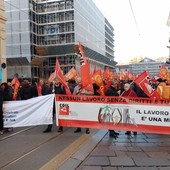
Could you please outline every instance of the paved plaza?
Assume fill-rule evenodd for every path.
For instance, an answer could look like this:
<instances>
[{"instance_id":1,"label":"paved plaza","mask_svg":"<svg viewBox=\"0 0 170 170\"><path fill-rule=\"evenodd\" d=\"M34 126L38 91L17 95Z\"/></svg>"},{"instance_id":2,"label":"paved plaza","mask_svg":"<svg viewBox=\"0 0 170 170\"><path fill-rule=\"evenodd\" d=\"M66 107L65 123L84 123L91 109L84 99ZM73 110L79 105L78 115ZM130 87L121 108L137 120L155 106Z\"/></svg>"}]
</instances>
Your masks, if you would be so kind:
<instances>
[{"instance_id":1,"label":"paved plaza","mask_svg":"<svg viewBox=\"0 0 170 170\"><path fill-rule=\"evenodd\" d=\"M69 166L69 169L86 170L170 170L170 135L148 134L144 133L140 133L136 136L133 135L127 136L123 133L125 132L121 132L117 139L110 138L107 132L102 139L98 143L89 153L85 159L81 160L83 152L79 153L80 156L74 157L75 153L60 169L67 169ZM86 148L84 148L84 152L88 152ZM89 148L89 146L86 147Z\"/></svg>"}]
</instances>

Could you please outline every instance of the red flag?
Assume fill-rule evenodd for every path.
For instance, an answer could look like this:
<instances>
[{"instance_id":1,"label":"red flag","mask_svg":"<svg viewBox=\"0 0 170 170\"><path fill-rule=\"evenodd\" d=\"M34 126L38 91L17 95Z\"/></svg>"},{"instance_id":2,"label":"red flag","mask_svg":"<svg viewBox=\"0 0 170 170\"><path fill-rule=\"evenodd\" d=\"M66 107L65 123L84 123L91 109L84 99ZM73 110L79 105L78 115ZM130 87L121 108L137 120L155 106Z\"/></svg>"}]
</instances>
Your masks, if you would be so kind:
<instances>
[{"instance_id":1,"label":"red flag","mask_svg":"<svg viewBox=\"0 0 170 170\"><path fill-rule=\"evenodd\" d=\"M154 91L155 91L151 86L149 82L149 76L147 72L145 70L142 74L137 77L134 81L143 91L148 97L151 97Z\"/></svg>"},{"instance_id":2,"label":"red flag","mask_svg":"<svg viewBox=\"0 0 170 170\"><path fill-rule=\"evenodd\" d=\"M70 69L67 74L64 75L66 76L64 76L66 80L67 81L73 79L75 80L76 75L77 77L77 72L74 67Z\"/></svg>"},{"instance_id":3,"label":"red flag","mask_svg":"<svg viewBox=\"0 0 170 170\"><path fill-rule=\"evenodd\" d=\"M42 89L42 85L39 83L37 83L37 86L38 96L41 96Z\"/></svg>"},{"instance_id":4,"label":"red flag","mask_svg":"<svg viewBox=\"0 0 170 170\"><path fill-rule=\"evenodd\" d=\"M55 68L56 75L58 78L61 84L65 87L66 93L67 95L71 95L71 93L67 83L65 80L63 75L59 64L58 59L56 59L56 70Z\"/></svg>"},{"instance_id":5,"label":"red flag","mask_svg":"<svg viewBox=\"0 0 170 170\"><path fill-rule=\"evenodd\" d=\"M81 75L82 83L82 87L85 88L85 89L93 92L94 91L93 89L92 82L90 74L90 63L87 59L84 53L83 48L81 44L79 44L79 50L81 55L80 59L81 69Z\"/></svg>"},{"instance_id":6,"label":"red flag","mask_svg":"<svg viewBox=\"0 0 170 170\"><path fill-rule=\"evenodd\" d=\"M166 65L162 65L162 66L157 76L164 80L168 78L169 77L169 73L168 69L164 66Z\"/></svg>"},{"instance_id":7,"label":"red flag","mask_svg":"<svg viewBox=\"0 0 170 170\"><path fill-rule=\"evenodd\" d=\"M13 98L13 100L16 100L18 96L18 90L20 86L20 83L17 77L15 75L11 83L14 87Z\"/></svg>"},{"instance_id":8,"label":"red flag","mask_svg":"<svg viewBox=\"0 0 170 170\"><path fill-rule=\"evenodd\" d=\"M103 78L107 78L105 79L110 80L110 71L109 67L106 67L103 73Z\"/></svg>"},{"instance_id":9,"label":"red flag","mask_svg":"<svg viewBox=\"0 0 170 170\"><path fill-rule=\"evenodd\" d=\"M157 90L154 90L150 97L151 99L155 99L160 100L161 98L162 97L158 94Z\"/></svg>"}]
</instances>

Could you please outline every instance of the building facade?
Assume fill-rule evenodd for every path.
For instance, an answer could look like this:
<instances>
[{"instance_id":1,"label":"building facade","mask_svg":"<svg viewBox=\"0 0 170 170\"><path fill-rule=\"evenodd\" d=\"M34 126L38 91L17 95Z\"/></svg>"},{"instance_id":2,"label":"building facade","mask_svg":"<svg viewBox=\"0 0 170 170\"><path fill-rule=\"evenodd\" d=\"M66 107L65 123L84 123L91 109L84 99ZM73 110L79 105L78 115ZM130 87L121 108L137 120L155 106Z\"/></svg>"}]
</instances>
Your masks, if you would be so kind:
<instances>
[{"instance_id":1,"label":"building facade","mask_svg":"<svg viewBox=\"0 0 170 170\"><path fill-rule=\"evenodd\" d=\"M162 62L159 62L158 60L158 62L149 58L146 57L138 63L132 64L129 66L132 73L137 74L135 75L140 75L142 72L146 70L151 76L156 76L158 73L163 64L166 64Z\"/></svg>"},{"instance_id":2,"label":"building facade","mask_svg":"<svg viewBox=\"0 0 170 170\"><path fill-rule=\"evenodd\" d=\"M2 82L6 82L7 78L7 74L6 61L6 49L5 51L6 47L5 49L6 41L6 34L5 27L6 21L5 12L4 1L2 0L0 2L0 81Z\"/></svg>"},{"instance_id":3,"label":"building facade","mask_svg":"<svg viewBox=\"0 0 170 170\"><path fill-rule=\"evenodd\" d=\"M136 75L140 75L143 71L147 71L150 75L151 76L157 76L157 75L160 70L163 64L164 65L167 67L168 70L168 64L166 63L166 59L158 61L157 60L153 60L147 57L144 58L144 59L139 62L133 64L125 65L117 65L116 67L116 71L119 75L122 70L124 70L126 72L130 71L131 72Z\"/></svg>"},{"instance_id":4,"label":"building facade","mask_svg":"<svg viewBox=\"0 0 170 170\"><path fill-rule=\"evenodd\" d=\"M114 29L98 9L92 0L27 0L5 0L7 23L7 57L10 58L17 59L18 61L23 60L20 62L22 67L20 70L19 75L24 77L48 77L50 73L54 71L56 57L58 57L62 69L64 73L72 67L80 68L79 59L75 53L74 49L74 45L79 43L83 44L85 53L91 62L91 69L93 70L94 65L103 70L106 65L113 68L116 63L114 60ZM14 70L20 66L15 66L15 62L8 62L12 65L10 69L14 72L19 71L19 70ZM29 63L23 62L24 57ZM32 69L32 76L30 71L28 70Z\"/></svg>"}]
</instances>

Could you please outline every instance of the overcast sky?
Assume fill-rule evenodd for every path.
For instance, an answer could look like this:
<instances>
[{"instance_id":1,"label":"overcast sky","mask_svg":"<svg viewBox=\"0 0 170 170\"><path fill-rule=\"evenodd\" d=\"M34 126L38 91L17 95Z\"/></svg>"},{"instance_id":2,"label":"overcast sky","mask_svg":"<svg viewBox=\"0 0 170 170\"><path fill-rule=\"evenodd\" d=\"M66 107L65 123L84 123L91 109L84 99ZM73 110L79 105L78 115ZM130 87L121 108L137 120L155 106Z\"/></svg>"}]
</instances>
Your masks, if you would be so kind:
<instances>
[{"instance_id":1,"label":"overcast sky","mask_svg":"<svg viewBox=\"0 0 170 170\"><path fill-rule=\"evenodd\" d=\"M166 47L168 44L170 28L166 25L168 18L170 10L170 0L130 0L133 9L137 24L137 27L131 10L129 0L93 0L93 1L101 11L103 14L109 21L114 28L115 38L114 36L115 42L115 60L119 62L128 62L131 58L136 57L141 57L139 56L148 57L154 59L160 57L169 57L169 49Z\"/></svg>"}]
</instances>

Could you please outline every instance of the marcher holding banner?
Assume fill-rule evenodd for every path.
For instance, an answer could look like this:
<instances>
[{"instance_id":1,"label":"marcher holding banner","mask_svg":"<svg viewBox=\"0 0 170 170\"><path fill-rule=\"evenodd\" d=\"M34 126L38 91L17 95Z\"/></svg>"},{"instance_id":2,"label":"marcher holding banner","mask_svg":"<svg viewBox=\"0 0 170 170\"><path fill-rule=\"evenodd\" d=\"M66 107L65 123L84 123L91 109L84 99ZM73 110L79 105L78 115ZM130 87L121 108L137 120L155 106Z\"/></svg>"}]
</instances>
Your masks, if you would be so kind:
<instances>
[{"instance_id":1,"label":"marcher holding banner","mask_svg":"<svg viewBox=\"0 0 170 170\"><path fill-rule=\"evenodd\" d=\"M137 94L130 88L130 84L129 83L125 83L124 86L124 90L122 94L121 95L121 96L126 97L137 97ZM128 131L124 134L129 135L131 134L131 131ZM137 132L133 132L135 136L136 134L137 136Z\"/></svg>"},{"instance_id":2,"label":"marcher holding banner","mask_svg":"<svg viewBox=\"0 0 170 170\"><path fill-rule=\"evenodd\" d=\"M56 77L53 81L52 87L51 88L49 87L51 92L55 94L66 94L65 88L62 86L58 78ZM46 130L43 131L43 133L46 133L51 132L52 128L53 125L51 124L49 124ZM54 100L53 111L53 119L54 121L55 113L55 102ZM63 127L61 125L58 130L58 132L62 132L63 131ZM43 89L42 90L43 92Z\"/></svg>"},{"instance_id":3,"label":"marcher holding banner","mask_svg":"<svg viewBox=\"0 0 170 170\"><path fill-rule=\"evenodd\" d=\"M47 80L46 80L42 82L42 92L41 90L42 95L47 95L52 93L50 86ZM46 130L43 131L43 133L51 132L52 126L52 124L49 124Z\"/></svg>"},{"instance_id":4,"label":"marcher holding banner","mask_svg":"<svg viewBox=\"0 0 170 170\"><path fill-rule=\"evenodd\" d=\"M1 87L3 91L3 99L4 103L6 101L12 101L13 99L13 90L12 92L9 86L6 82L3 82L1 85ZM2 131L7 132L5 131L9 132L13 131L13 130L12 126L11 129L9 126L8 128L4 128L4 130Z\"/></svg>"},{"instance_id":5,"label":"marcher holding banner","mask_svg":"<svg viewBox=\"0 0 170 170\"><path fill-rule=\"evenodd\" d=\"M79 76L76 80L77 85L74 90L73 95L92 95L95 94L91 91L85 90L87 89L82 88L82 82L80 77ZM77 133L81 132L81 128L78 127L74 132ZM90 132L89 128L86 128L86 134L89 134Z\"/></svg>"},{"instance_id":6,"label":"marcher holding banner","mask_svg":"<svg viewBox=\"0 0 170 170\"><path fill-rule=\"evenodd\" d=\"M116 81L115 79L111 81L111 85L110 86L107 90L105 94L107 96L119 96L119 95L116 88L117 88L117 83L118 85L117 79ZM116 137L120 134L118 133L113 130L109 130L109 136L112 137Z\"/></svg>"}]
</instances>

